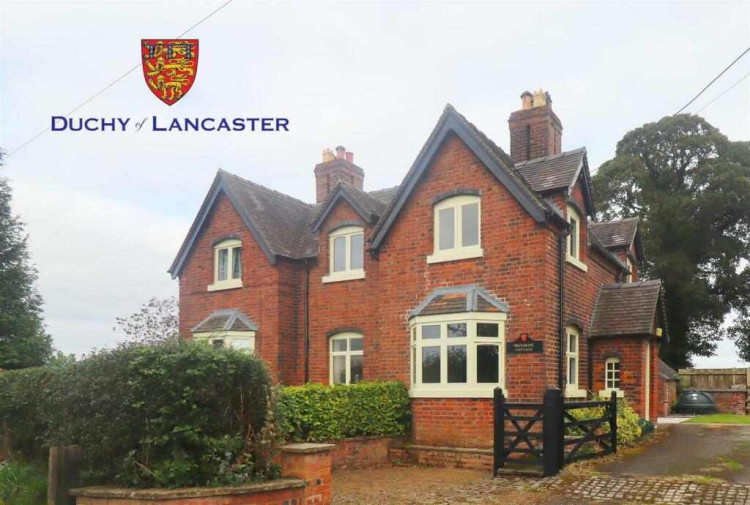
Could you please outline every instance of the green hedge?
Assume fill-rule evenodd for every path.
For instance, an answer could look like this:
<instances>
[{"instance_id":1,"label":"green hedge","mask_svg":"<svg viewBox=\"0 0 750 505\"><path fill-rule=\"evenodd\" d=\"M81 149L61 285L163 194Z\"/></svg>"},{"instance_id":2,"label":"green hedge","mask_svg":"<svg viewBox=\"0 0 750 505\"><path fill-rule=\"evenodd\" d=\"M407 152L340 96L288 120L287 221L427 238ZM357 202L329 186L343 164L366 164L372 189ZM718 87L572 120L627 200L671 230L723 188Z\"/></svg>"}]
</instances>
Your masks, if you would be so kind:
<instances>
[{"instance_id":1,"label":"green hedge","mask_svg":"<svg viewBox=\"0 0 750 505\"><path fill-rule=\"evenodd\" d=\"M640 417L630 405L626 399L618 399L617 404L617 433L618 445L624 446L633 444L642 437L644 433L640 421ZM571 413L573 417L579 420L597 419L603 417L605 412L604 407L589 407L580 409L572 409ZM566 435L580 436L584 433L578 428L566 428ZM609 423L602 424L602 433L609 433L610 429ZM603 401L603 399L595 396L592 400L597 401Z\"/></svg>"},{"instance_id":2,"label":"green hedge","mask_svg":"<svg viewBox=\"0 0 750 505\"><path fill-rule=\"evenodd\" d=\"M259 440L274 433L264 430L271 380L264 363L258 358L235 351L190 344L165 346L129 346L97 353L76 363L53 368L8 372L0 376L0 419L10 428L13 451L31 460L38 458L41 447L78 444L84 448L85 483L116 484L139 487L179 487L201 485L220 485L272 476L274 470L261 447L267 446L267 440Z\"/></svg>"},{"instance_id":3,"label":"green hedge","mask_svg":"<svg viewBox=\"0 0 750 505\"><path fill-rule=\"evenodd\" d=\"M293 440L310 442L333 441L349 437L373 435L402 435L408 432L410 420L409 397L406 389L400 382L366 382L345 386L325 386L318 384L312 384L283 388L279 398L279 412L281 431Z\"/></svg>"}]
</instances>

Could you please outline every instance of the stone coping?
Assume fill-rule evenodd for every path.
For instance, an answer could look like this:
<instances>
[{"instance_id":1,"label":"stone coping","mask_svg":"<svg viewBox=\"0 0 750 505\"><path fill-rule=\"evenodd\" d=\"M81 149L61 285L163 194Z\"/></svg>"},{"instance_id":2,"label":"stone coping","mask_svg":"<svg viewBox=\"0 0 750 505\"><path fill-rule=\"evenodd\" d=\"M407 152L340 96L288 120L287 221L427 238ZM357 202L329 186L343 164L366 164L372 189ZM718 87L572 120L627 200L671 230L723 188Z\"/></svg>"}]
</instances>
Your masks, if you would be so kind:
<instances>
[{"instance_id":1,"label":"stone coping","mask_svg":"<svg viewBox=\"0 0 750 505\"><path fill-rule=\"evenodd\" d=\"M493 449L457 447L434 446L411 444L407 444L399 448L408 450L431 451L474 454L493 455Z\"/></svg>"},{"instance_id":2,"label":"stone coping","mask_svg":"<svg viewBox=\"0 0 750 505\"><path fill-rule=\"evenodd\" d=\"M284 445L280 449L283 453L302 454L308 454L320 452L325 452L329 451L335 447L335 444L309 443L295 443Z\"/></svg>"},{"instance_id":3,"label":"stone coping","mask_svg":"<svg viewBox=\"0 0 750 505\"><path fill-rule=\"evenodd\" d=\"M72 489L69 493L74 496L97 498L120 499L165 500L188 498L201 498L219 496L229 496L246 495L279 490L305 487L305 481L298 479L285 478L265 482L261 482L236 486L218 487L214 488L204 487L165 489L141 489L106 487L91 487Z\"/></svg>"}]
</instances>

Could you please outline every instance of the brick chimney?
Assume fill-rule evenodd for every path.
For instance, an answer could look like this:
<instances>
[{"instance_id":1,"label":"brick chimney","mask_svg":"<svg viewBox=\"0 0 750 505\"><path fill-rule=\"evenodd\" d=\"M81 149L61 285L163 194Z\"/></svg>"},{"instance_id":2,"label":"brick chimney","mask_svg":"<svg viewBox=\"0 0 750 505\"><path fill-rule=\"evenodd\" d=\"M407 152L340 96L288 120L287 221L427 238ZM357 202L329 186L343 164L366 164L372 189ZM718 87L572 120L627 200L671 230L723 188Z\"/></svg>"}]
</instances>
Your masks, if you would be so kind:
<instances>
[{"instance_id":1,"label":"brick chimney","mask_svg":"<svg viewBox=\"0 0 750 505\"><path fill-rule=\"evenodd\" d=\"M351 186L363 191L364 171L353 163L354 156L352 152L348 152L343 146L337 146L335 150L335 154L329 149L324 149L322 157L322 162L315 166L314 170L316 181L316 203L321 203L325 201L329 195L339 184Z\"/></svg>"},{"instance_id":2,"label":"brick chimney","mask_svg":"<svg viewBox=\"0 0 750 505\"><path fill-rule=\"evenodd\" d=\"M521 95L522 108L512 113L509 118L511 153L512 160L517 163L536 158L561 153L562 124L552 109L552 101L549 94L541 89L533 93L526 91Z\"/></svg>"}]
</instances>

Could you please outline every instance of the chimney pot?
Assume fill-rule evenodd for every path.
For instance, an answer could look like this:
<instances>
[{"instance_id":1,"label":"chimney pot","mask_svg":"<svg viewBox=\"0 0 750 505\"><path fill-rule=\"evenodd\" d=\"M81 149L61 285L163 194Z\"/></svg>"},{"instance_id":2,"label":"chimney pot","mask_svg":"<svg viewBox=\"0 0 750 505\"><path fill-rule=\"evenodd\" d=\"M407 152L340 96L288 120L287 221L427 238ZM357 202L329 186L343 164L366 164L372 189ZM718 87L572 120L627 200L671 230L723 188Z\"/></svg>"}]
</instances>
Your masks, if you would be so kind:
<instances>
[{"instance_id":1,"label":"chimney pot","mask_svg":"<svg viewBox=\"0 0 750 505\"><path fill-rule=\"evenodd\" d=\"M345 156L346 150L344 146L340 145L335 148L336 152L336 157L339 158L344 158Z\"/></svg>"},{"instance_id":2,"label":"chimney pot","mask_svg":"<svg viewBox=\"0 0 750 505\"><path fill-rule=\"evenodd\" d=\"M322 157L322 162L326 162L331 161L335 159L335 157L331 149L327 148L323 150Z\"/></svg>"},{"instance_id":3,"label":"chimney pot","mask_svg":"<svg viewBox=\"0 0 750 505\"><path fill-rule=\"evenodd\" d=\"M347 151L345 154L345 158L347 162L353 163L353 159L354 155L353 152L351 152Z\"/></svg>"},{"instance_id":4,"label":"chimney pot","mask_svg":"<svg viewBox=\"0 0 750 505\"><path fill-rule=\"evenodd\" d=\"M521 95L522 104L521 108L522 110L529 109L533 107L533 97L532 93L528 91L524 91Z\"/></svg>"}]
</instances>

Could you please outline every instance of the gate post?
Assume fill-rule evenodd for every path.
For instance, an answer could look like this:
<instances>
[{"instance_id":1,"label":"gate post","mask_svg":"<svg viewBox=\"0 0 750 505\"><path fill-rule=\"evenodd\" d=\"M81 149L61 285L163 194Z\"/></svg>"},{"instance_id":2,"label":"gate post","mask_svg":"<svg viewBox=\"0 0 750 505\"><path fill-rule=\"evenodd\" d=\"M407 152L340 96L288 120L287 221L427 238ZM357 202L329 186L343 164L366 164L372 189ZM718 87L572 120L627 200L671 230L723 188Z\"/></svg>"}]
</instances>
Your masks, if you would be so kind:
<instances>
[{"instance_id":1,"label":"gate post","mask_svg":"<svg viewBox=\"0 0 750 505\"><path fill-rule=\"evenodd\" d=\"M493 405L494 411L494 434L493 475L495 475L498 468L504 468L504 408L505 400L502 389L498 387L494 389Z\"/></svg>"},{"instance_id":2,"label":"gate post","mask_svg":"<svg viewBox=\"0 0 750 505\"><path fill-rule=\"evenodd\" d=\"M556 475L562 467L564 452L564 447L563 440L564 436L563 423L563 404L562 391L557 388L550 388L545 391L543 405L543 465L545 477Z\"/></svg>"},{"instance_id":3,"label":"gate post","mask_svg":"<svg viewBox=\"0 0 750 505\"><path fill-rule=\"evenodd\" d=\"M611 404L610 411L610 422L611 442L612 452L616 454L617 452L617 395L615 391L612 391L610 400Z\"/></svg>"}]
</instances>

